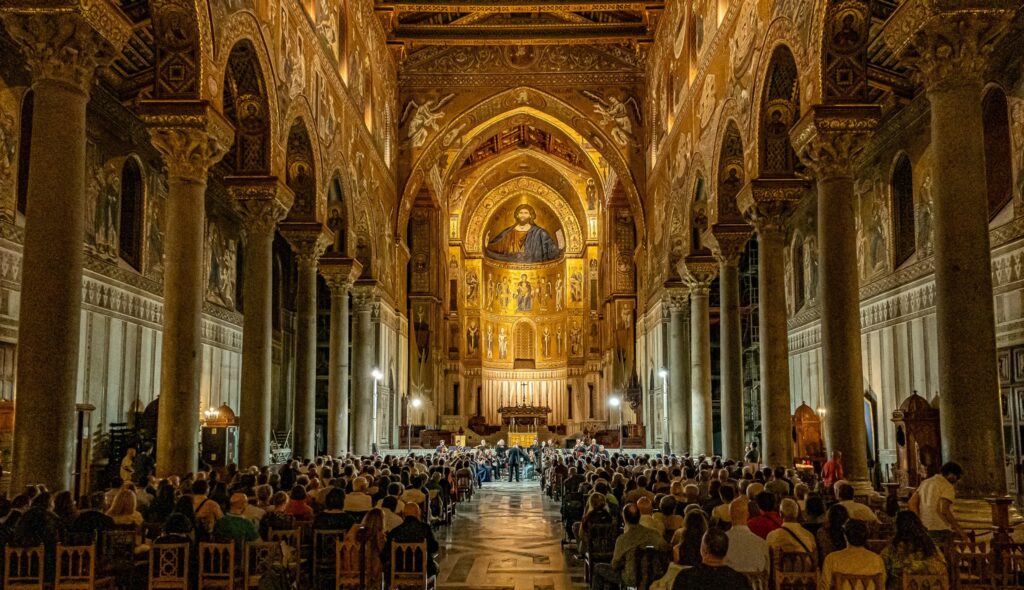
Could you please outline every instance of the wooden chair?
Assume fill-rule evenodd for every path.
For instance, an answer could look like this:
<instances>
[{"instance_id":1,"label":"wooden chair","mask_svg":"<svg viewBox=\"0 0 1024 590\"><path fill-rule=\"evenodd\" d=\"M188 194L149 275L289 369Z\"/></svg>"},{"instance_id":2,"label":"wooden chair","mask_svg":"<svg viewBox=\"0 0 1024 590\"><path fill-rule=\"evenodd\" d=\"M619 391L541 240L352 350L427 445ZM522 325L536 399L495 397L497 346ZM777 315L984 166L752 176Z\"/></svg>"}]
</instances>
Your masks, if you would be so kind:
<instances>
[{"instance_id":1,"label":"wooden chair","mask_svg":"<svg viewBox=\"0 0 1024 590\"><path fill-rule=\"evenodd\" d=\"M243 572L244 590L258 588L261 577L268 572L273 564L282 564L284 560L282 544L278 542L254 542L245 544Z\"/></svg>"},{"instance_id":2,"label":"wooden chair","mask_svg":"<svg viewBox=\"0 0 1024 590\"><path fill-rule=\"evenodd\" d=\"M947 574L908 574L903 576L901 590L949 590L949 578Z\"/></svg>"},{"instance_id":3,"label":"wooden chair","mask_svg":"<svg viewBox=\"0 0 1024 590\"><path fill-rule=\"evenodd\" d=\"M365 573L362 556L363 545L352 541L345 541L337 540L335 547L335 590L363 590L365 586Z\"/></svg>"},{"instance_id":4,"label":"wooden chair","mask_svg":"<svg viewBox=\"0 0 1024 590\"><path fill-rule=\"evenodd\" d=\"M429 575L429 562L431 558L427 551L426 542L412 543L393 542L391 552L389 590L415 589L420 590L426 590L434 587L434 577Z\"/></svg>"},{"instance_id":5,"label":"wooden chair","mask_svg":"<svg viewBox=\"0 0 1024 590\"><path fill-rule=\"evenodd\" d=\"M769 572L762 572L758 573L743 573L747 579L750 586L751 590L769 590L770 586Z\"/></svg>"},{"instance_id":6,"label":"wooden chair","mask_svg":"<svg viewBox=\"0 0 1024 590\"><path fill-rule=\"evenodd\" d=\"M227 590L233 590L235 574L235 543L200 543L198 549L199 554L198 573L198 590L212 589Z\"/></svg>"},{"instance_id":7,"label":"wooden chair","mask_svg":"<svg viewBox=\"0 0 1024 590\"><path fill-rule=\"evenodd\" d=\"M775 590L816 590L818 583L816 556L814 552L796 552L774 551L772 556L774 583Z\"/></svg>"},{"instance_id":8,"label":"wooden chair","mask_svg":"<svg viewBox=\"0 0 1024 590\"><path fill-rule=\"evenodd\" d=\"M589 583L591 581L594 568L598 563L610 563L614 552L614 545L618 535L618 526L613 523L598 523L591 525L586 538L587 542L584 553L585 581Z\"/></svg>"},{"instance_id":9,"label":"wooden chair","mask_svg":"<svg viewBox=\"0 0 1024 590\"><path fill-rule=\"evenodd\" d=\"M184 542L179 544L170 544L154 545L150 550L150 562L148 568L149 590L163 589L172 590L189 590L189 544Z\"/></svg>"},{"instance_id":10,"label":"wooden chair","mask_svg":"<svg viewBox=\"0 0 1024 590\"><path fill-rule=\"evenodd\" d=\"M332 580L336 573L335 563L337 550L337 542L344 539L346 531L340 530L319 530L313 532L313 571L315 588L329 588L333 585Z\"/></svg>"},{"instance_id":11,"label":"wooden chair","mask_svg":"<svg viewBox=\"0 0 1024 590\"><path fill-rule=\"evenodd\" d=\"M635 562L636 581L635 590L648 590L653 583L665 575L671 560L670 554L666 551L659 550L652 546L636 548L634 556Z\"/></svg>"},{"instance_id":12,"label":"wooden chair","mask_svg":"<svg viewBox=\"0 0 1024 590\"><path fill-rule=\"evenodd\" d=\"M67 545L58 544L56 551L56 565L54 585L55 590L94 590L113 587L114 577L105 577L97 578L96 571L96 545Z\"/></svg>"},{"instance_id":13,"label":"wooden chair","mask_svg":"<svg viewBox=\"0 0 1024 590\"><path fill-rule=\"evenodd\" d=\"M1006 590L1024 590L1024 544L1014 543L1000 543L995 545L997 553L996 559L995 586Z\"/></svg>"},{"instance_id":14,"label":"wooden chair","mask_svg":"<svg viewBox=\"0 0 1024 590\"><path fill-rule=\"evenodd\" d=\"M293 551L293 561L298 561L301 559L302 541L302 531L298 528L293 529L273 529L268 532L268 541L276 543L282 543Z\"/></svg>"},{"instance_id":15,"label":"wooden chair","mask_svg":"<svg viewBox=\"0 0 1024 590\"><path fill-rule=\"evenodd\" d=\"M43 590L44 586L45 558L45 550L43 544L35 547L16 547L6 546L4 552L4 564L3 587L7 590Z\"/></svg>"},{"instance_id":16,"label":"wooden chair","mask_svg":"<svg viewBox=\"0 0 1024 590\"><path fill-rule=\"evenodd\" d=\"M886 590L883 581L884 574L873 574L859 575L855 574L833 573L833 586L834 590Z\"/></svg>"},{"instance_id":17,"label":"wooden chair","mask_svg":"<svg viewBox=\"0 0 1024 590\"><path fill-rule=\"evenodd\" d=\"M473 491L473 483L471 478L467 476L459 476L456 481L458 497L459 501L467 501L472 499Z\"/></svg>"},{"instance_id":18,"label":"wooden chair","mask_svg":"<svg viewBox=\"0 0 1024 590\"><path fill-rule=\"evenodd\" d=\"M969 539L955 539L951 542L949 560L950 568L953 578L954 588L991 588L994 580L993 553L990 545L984 541Z\"/></svg>"},{"instance_id":19,"label":"wooden chair","mask_svg":"<svg viewBox=\"0 0 1024 590\"><path fill-rule=\"evenodd\" d=\"M102 573L116 576L118 587L129 587L133 578L136 559L136 536L134 531L124 530L111 530L103 532L100 536L99 561Z\"/></svg>"}]
</instances>

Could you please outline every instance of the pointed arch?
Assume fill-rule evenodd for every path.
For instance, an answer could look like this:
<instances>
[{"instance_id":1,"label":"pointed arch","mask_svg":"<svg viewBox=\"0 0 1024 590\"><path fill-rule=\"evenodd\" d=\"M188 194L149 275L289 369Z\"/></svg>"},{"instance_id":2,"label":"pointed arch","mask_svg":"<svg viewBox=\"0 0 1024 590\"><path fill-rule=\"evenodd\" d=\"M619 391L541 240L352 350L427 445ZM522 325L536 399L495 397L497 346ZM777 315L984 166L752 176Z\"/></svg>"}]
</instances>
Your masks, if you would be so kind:
<instances>
[{"instance_id":1,"label":"pointed arch","mask_svg":"<svg viewBox=\"0 0 1024 590\"><path fill-rule=\"evenodd\" d=\"M900 152L894 161L890 178L890 183L894 268L898 267L905 262L915 253L916 247L915 214L912 162L905 152Z\"/></svg>"},{"instance_id":2,"label":"pointed arch","mask_svg":"<svg viewBox=\"0 0 1024 590\"><path fill-rule=\"evenodd\" d=\"M621 179L641 238L646 232L642 203L630 164L619 150L616 143L590 119L589 115L549 93L530 87L519 87L505 90L479 102L455 116L434 136L416 158L400 200L397 222L398 235L404 235L412 207L422 182L427 180L431 169L445 151L444 138L451 131L478 127L496 119L501 119L519 112L537 112L545 119L591 144L606 161L613 172Z\"/></svg>"},{"instance_id":3,"label":"pointed arch","mask_svg":"<svg viewBox=\"0 0 1024 590\"><path fill-rule=\"evenodd\" d=\"M223 90L223 112L235 127L233 146L221 162L232 174L247 175L269 175L271 166L271 124L267 88L255 49L251 41L243 38L231 48L224 73Z\"/></svg>"},{"instance_id":4,"label":"pointed arch","mask_svg":"<svg viewBox=\"0 0 1024 590\"><path fill-rule=\"evenodd\" d=\"M800 89L797 63L792 53L786 45L780 43L773 51L765 76L757 122L757 164L759 177L782 178L792 177L797 170L798 160L789 138L790 129L800 117Z\"/></svg>"},{"instance_id":5,"label":"pointed arch","mask_svg":"<svg viewBox=\"0 0 1024 590\"><path fill-rule=\"evenodd\" d=\"M296 119L291 126L288 133L286 148L286 184L294 193L294 202L287 216L288 221L316 221L321 220L318 216L316 164L311 140L305 124L300 119Z\"/></svg>"}]
</instances>

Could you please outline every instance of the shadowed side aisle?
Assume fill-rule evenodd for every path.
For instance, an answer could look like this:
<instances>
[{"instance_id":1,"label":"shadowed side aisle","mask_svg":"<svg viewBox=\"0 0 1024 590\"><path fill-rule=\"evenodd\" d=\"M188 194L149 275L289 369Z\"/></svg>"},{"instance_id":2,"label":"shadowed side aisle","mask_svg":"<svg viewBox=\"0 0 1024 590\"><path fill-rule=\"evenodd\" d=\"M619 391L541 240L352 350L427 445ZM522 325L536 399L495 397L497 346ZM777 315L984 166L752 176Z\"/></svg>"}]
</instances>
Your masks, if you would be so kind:
<instances>
[{"instance_id":1,"label":"shadowed side aisle","mask_svg":"<svg viewBox=\"0 0 1024 590\"><path fill-rule=\"evenodd\" d=\"M459 505L453 525L436 531L441 546L438 586L441 590L471 589L476 590L506 589L511 590L578 590L586 588L583 578L582 564L571 559L561 547L562 532L558 504L542 494L536 481L514 483L502 482L487 483L470 500Z\"/></svg>"}]
</instances>

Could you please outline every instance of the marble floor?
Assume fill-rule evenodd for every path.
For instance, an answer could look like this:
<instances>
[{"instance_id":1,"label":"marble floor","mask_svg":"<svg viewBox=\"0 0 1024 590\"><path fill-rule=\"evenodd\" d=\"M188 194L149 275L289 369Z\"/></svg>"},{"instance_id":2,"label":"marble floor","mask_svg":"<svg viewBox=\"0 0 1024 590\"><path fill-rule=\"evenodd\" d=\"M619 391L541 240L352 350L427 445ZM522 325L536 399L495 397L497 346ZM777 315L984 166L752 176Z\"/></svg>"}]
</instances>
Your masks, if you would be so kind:
<instances>
[{"instance_id":1,"label":"marble floor","mask_svg":"<svg viewBox=\"0 0 1024 590\"><path fill-rule=\"evenodd\" d=\"M514 483L502 482L487 483L477 491L472 500L459 504L453 525L435 530L441 546L438 588L443 590L585 590L582 562L573 559L571 551L563 551L559 505L542 494L536 481Z\"/></svg>"}]
</instances>

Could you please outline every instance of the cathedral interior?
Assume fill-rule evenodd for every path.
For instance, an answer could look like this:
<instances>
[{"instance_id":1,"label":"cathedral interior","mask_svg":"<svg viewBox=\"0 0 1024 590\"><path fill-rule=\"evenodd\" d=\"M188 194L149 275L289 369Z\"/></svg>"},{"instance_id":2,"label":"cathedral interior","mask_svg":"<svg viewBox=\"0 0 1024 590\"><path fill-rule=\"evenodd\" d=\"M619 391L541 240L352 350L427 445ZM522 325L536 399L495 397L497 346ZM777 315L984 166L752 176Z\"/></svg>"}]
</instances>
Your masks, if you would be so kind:
<instances>
[{"instance_id":1,"label":"cathedral interior","mask_svg":"<svg viewBox=\"0 0 1024 590\"><path fill-rule=\"evenodd\" d=\"M756 441L767 465L812 465L841 449L849 481L914 487L950 459L968 467L957 493L965 499L1024 495L1024 10L1013 0L397 0L5 0L0 12L0 490L42 481L52 489L103 490L129 436L153 444L158 474L193 472L198 461L262 465L289 451L298 457L543 440L562 446L590 438L610 448L739 458Z\"/></svg>"}]
</instances>

